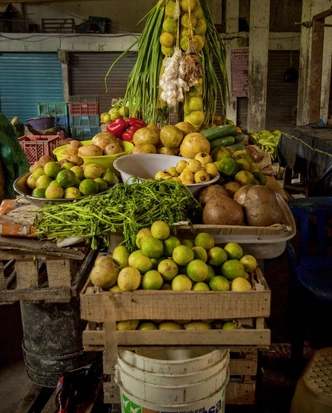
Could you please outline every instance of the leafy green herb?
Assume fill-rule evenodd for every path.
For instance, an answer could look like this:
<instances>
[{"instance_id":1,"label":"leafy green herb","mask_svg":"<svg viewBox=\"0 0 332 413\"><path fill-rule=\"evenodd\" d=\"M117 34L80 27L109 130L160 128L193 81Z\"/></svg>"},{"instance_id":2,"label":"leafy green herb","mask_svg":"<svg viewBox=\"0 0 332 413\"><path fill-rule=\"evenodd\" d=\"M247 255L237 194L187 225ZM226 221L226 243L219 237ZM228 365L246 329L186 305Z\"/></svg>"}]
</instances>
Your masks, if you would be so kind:
<instances>
[{"instance_id":1,"label":"leafy green herb","mask_svg":"<svg viewBox=\"0 0 332 413\"><path fill-rule=\"evenodd\" d=\"M98 196L91 196L77 201L45 204L37 212L34 224L38 229L38 235L47 239L60 241L69 237L81 237L96 250L100 238L105 246L109 246L109 234L113 232L123 232L125 244L130 251L134 251L137 232L142 228L151 226L154 221L162 220L171 225L183 221L193 222L201 211L201 205L185 185L172 180L154 181L140 181L137 177L133 184L118 184L105 194Z\"/></svg>"}]
</instances>

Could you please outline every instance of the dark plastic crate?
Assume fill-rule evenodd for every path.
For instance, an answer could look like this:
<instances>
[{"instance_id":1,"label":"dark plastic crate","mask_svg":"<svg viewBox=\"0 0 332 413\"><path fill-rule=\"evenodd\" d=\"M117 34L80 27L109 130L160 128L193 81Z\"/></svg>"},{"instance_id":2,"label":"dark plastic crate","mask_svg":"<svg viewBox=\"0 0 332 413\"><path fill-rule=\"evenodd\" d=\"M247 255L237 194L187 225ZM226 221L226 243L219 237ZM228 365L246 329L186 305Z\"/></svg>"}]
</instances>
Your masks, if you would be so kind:
<instances>
[{"instance_id":1,"label":"dark plastic crate","mask_svg":"<svg viewBox=\"0 0 332 413\"><path fill-rule=\"evenodd\" d=\"M69 105L69 114L72 115L98 115L99 113L99 103L97 102L70 102Z\"/></svg>"},{"instance_id":2,"label":"dark plastic crate","mask_svg":"<svg viewBox=\"0 0 332 413\"><path fill-rule=\"evenodd\" d=\"M76 140L88 140L92 139L94 135L95 135L101 131L100 127L80 126L71 126L70 131L71 129L71 137Z\"/></svg>"},{"instance_id":3,"label":"dark plastic crate","mask_svg":"<svg viewBox=\"0 0 332 413\"><path fill-rule=\"evenodd\" d=\"M100 125L100 120L99 115L70 115L70 125L73 126L82 126L99 127Z\"/></svg>"},{"instance_id":4,"label":"dark plastic crate","mask_svg":"<svg viewBox=\"0 0 332 413\"><path fill-rule=\"evenodd\" d=\"M57 127L64 131L65 135L65 136L70 137L69 119L68 115L64 116L61 116L57 117L55 122Z\"/></svg>"},{"instance_id":5,"label":"dark plastic crate","mask_svg":"<svg viewBox=\"0 0 332 413\"><path fill-rule=\"evenodd\" d=\"M66 116L68 113L67 103L65 102L45 102L41 103L37 103L37 112L38 116L44 116L49 115L55 117L62 116Z\"/></svg>"}]
</instances>

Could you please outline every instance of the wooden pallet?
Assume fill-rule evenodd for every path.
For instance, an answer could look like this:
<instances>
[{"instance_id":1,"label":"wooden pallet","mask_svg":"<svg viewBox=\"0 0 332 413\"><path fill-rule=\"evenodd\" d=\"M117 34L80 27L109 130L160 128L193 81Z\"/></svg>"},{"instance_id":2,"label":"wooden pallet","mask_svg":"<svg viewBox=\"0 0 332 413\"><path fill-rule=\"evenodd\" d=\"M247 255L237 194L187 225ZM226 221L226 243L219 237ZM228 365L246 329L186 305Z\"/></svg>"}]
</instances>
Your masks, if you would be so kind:
<instances>
[{"instance_id":1,"label":"wooden pallet","mask_svg":"<svg viewBox=\"0 0 332 413\"><path fill-rule=\"evenodd\" d=\"M69 302L73 297L78 296L88 277L96 255L96 252L85 246L78 248L55 248L50 250L42 248L45 244L30 240L19 241L15 240L11 240L9 244L10 248L5 248L3 243L0 246L0 304L5 304L12 303L16 301L29 301L34 302L38 301L53 302ZM36 247L33 246L37 243Z\"/></svg>"}]
</instances>

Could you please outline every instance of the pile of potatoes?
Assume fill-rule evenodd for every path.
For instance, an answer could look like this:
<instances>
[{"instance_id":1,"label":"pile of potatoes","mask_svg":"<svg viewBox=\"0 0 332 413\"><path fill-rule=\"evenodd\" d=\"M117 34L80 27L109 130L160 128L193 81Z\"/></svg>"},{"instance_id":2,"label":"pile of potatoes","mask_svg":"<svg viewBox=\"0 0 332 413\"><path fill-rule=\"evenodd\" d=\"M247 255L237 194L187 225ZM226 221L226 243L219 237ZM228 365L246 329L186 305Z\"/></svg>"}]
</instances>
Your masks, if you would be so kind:
<instances>
[{"instance_id":1,"label":"pile of potatoes","mask_svg":"<svg viewBox=\"0 0 332 413\"><path fill-rule=\"evenodd\" d=\"M123 148L121 144L121 140L116 137L110 133L106 132L101 132L92 137L91 144L85 145L80 141L73 140L68 143L65 150L60 154L70 161L70 157L81 156L79 157L90 156L94 156L111 155L123 152Z\"/></svg>"}]
</instances>

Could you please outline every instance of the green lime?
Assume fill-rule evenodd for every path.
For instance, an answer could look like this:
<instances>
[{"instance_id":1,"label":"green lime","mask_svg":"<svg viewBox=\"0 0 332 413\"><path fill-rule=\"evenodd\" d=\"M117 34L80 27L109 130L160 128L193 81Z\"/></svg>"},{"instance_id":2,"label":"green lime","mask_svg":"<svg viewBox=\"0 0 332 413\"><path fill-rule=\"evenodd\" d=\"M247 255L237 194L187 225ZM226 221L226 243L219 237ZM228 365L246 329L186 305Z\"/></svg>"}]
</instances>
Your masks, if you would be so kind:
<instances>
[{"instance_id":1,"label":"green lime","mask_svg":"<svg viewBox=\"0 0 332 413\"><path fill-rule=\"evenodd\" d=\"M55 178L60 171L61 169L61 165L57 162L53 161L55 162L50 161L52 162L47 162L44 167L45 176L46 175L50 177Z\"/></svg>"},{"instance_id":2,"label":"green lime","mask_svg":"<svg viewBox=\"0 0 332 413\"><path fill-rule=\"evenodd\" d=\"M81 182L79 185L79 191L84 195L92 195L97 193L98 191L98 184L92 179L88 178L81 181Z\"/></svg>"},{"instance_id":3,"label":"green lime","mask_svg":"<svg viewBox=\"0 0 332 413\"><path fill-rule=\"evenodd\" d=\"M32 192L32 196L38 198L45 198L45 194L46 188L35 188Z\"/></svg>"},{"instance_id":4,"label":"green lime","mask_svg":"<svg viewBox=\"0 0 332 413\"><path fill-rule=\"evenodd\" d=\"M74 172L70 170L64 169L57 174L56 179L57 183L63 188L73 187L76 181L76 176Z\"/></svg>"}]
</instances>

